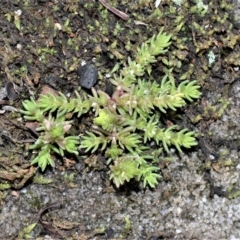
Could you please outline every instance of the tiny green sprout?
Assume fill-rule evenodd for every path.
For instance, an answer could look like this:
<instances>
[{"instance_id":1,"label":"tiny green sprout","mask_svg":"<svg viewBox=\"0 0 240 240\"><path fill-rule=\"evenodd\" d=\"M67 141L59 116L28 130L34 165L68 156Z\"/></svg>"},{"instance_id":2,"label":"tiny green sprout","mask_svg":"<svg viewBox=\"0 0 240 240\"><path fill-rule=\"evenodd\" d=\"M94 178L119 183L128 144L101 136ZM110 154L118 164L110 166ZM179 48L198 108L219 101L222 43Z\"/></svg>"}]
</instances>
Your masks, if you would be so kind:
<instances>
[{"instance_id":1,"label":"tiny green sprout","mask_svg":"<svg viewBox=\"0 0 240 240\"><path fill-rule=\"evenodd\" d=\"M131 230L132 225L130 219L126 216L124 216L125 223L123 233L121 235L121 239L126 239L126 238L129 234Z\"/></svg>"},{"instance_id":2,"label":"tiny green sprout","mask_svg":"<svg viewBox=\"0 0 240 240\"><path fill-rule=\"evenodd\" d=\"M22 10L18 9L20 10L15 11L14 14L14 23L16 28L20 31L21 29L21 24L20 17L22 13Z\"/></svg>"},{"instance_id":3,"label":"tiny green sprout","mask_svg":"<svg viewBox=\"0 0 240 240\"><path fill-rule=\"evenodd\" d=\"M31 224L24 228L25 229L20 230L16 238L17 240L20 239L18 240L23 239L32 239L32 235L30 234L36 226L37 224L38 223L35 223Z\"/></svg>"},{"instance_id":4,"label":"tiny green sprout","mask_svg":"<svg viewBox=\"0 0 240 240\"><path fill-rule=\"evenodd\" d=\"M75 173L67 174L66 172L64 175L64 180L69 187L76 187L76 184L74 184Z\"/></svg>"}]
</instances>

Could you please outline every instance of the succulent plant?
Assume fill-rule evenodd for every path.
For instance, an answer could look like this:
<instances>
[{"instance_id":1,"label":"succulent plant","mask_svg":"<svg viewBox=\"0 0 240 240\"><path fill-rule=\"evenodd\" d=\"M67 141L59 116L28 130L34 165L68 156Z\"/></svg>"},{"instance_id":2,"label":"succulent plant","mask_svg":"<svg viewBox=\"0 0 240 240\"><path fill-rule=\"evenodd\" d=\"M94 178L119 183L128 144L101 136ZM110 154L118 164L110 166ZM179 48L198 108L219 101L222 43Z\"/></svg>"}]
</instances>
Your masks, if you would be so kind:
<instances>
[{"instance_id":1,"label":"succulent plant","mask_svg":"<svg viewBox=\"0 0 240 240\"><path fill-rule=\"evenodd\" d=\"M41 132L38 140L30 149L41 149L37 156L32 162L32 164L37 163L44 170L47 165L54 165L51 157L52 151L63 156L65 151L76 154L78 154L77 147L81 148L86 152L94 153L99 151L107 157L110 171L110 178L114 183L118 187L131 179L135 179L142 182L144 187L149 186L154 188L161 177L159 167L156 165L157 157L150 154L151 150L150 143L154 141L159 148L163 147L168 153L170 144L174 146L181 152L183 147L188 148L197 145L194 132L186 129L179 129L177 125L169 126L165 126L161 121L161 115L166 114L168 109L174 111L186 105L187 103L199 98L201 94L198 86L195 81L190 81L186 80L182 82L177 86L174 80L166 75L159 81L147 81L146 78L152 71L151 64L157 61L156 56L167 52L170 45L171 35L164 33L162 28L158 35L154 35L150 40L144 43L138 48L136 58L133 60L129 58L127 62L120 71L119 75L114 75L111 81L115 88L115 90L111 96L100 90L96 90L92 87L92 96L87 96L83 101L76 92L76 98L72 98L68 99L61 93L57 96L49 94L40 96L37 102L32 99L23 102L24 109L22 112L27 120L39 120L40 126L37 130ZM87 112L91 109L96 113L93 119L92 128L80 137L74 136L65 136L70 128L72 123L71 121L65 121L65 115L70 112L75 114L79 117ZM54 112L56 114L56 118L51 117Z\"/></svg>"}]
</instances>

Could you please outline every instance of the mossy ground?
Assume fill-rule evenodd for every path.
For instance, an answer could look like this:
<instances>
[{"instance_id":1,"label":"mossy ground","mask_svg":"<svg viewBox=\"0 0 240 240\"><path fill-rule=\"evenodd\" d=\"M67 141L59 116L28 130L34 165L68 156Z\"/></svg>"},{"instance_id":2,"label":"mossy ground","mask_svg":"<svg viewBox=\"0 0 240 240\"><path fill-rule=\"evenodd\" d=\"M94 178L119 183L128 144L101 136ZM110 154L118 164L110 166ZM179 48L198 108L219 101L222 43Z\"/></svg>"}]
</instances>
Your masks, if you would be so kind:
<instances>
[{"instance_id":1,"label":"mossy ground","mask_svg":"<svg viewBox=\"0 0 240 240\"><path fill-rule=\"evenodd\" d=\"M46 85L51 88L66 94L72 94L78 87L78 80L77 69L83 61L95 64L99 72L99 81L95 88L105 90L108 86L108 80L107 75L117 63L124 64L128 56L134 57L137 49L142 43L157 33L162 26L166 32L173 34L171 48L164 56L160 56L152 71L153 80L159 81L166 73L177 82L187 79L196 81L202 86L202 99L181 110L182 120L172 118L166 119L199 132L200 143L194 150L201 150L203 154L199 169L203 172L213 164L208 159L209 153L218 156L222 163L224 159L217 151L224 144L232 149L239 150L239 142L231 140L218 139L209 132L208 127L212 122L220 119L228 104L227 100L232 93L232 85L238 80L239 56L239 28L229 1L211 0L208 4L208 8L206 12L196 7L196 1L185 1L180 8L170 0L162 1L161 5L156 9L153 1L109 1L110 5L128 14L130 20L124 21L109 11L98 1L70 0L64 1L36 1L30 0L20 1L1 1L0 17L1 25L0 50L0 83L3 88L9 80L18 86L18 99L3 104L10 105L18 109L22 108L21 102L31 96L37 96ZM10 183L12 188L23 188L27 183L32 184L33 170L29 164L31 154L27 152L29 142L34 141L35 136L24 124L19 113L7 111L1 115L0 130L0 149L1 153L0 162L0 176L2 189L8 188ZM68 162L56 161L58 170L74 169L74 161L68 159ZM105 169L101 162L97 163L92 156L93 161L87 160L93 168ZM80 130L91 127L87 117L80 126ZM213 63L209 63L211 52L215 58ZM212 91L216 97L211 98ZM22 13L18 16L20 9Z\"/></svg>"}]
</instances>

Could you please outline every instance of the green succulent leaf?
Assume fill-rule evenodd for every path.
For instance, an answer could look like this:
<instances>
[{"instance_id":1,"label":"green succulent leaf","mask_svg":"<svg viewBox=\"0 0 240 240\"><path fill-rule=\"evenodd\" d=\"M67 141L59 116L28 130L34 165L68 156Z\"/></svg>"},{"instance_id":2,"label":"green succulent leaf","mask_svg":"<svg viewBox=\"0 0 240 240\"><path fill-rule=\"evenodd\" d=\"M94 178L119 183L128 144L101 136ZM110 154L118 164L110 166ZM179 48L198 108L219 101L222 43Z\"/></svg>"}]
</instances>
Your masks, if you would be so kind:
<instances>
[{"instance_id":1,"label":"green succulent leaf","mask_svg":"<svg viewBox=\"0 0 240 240\"><path fill-rule=\"evenodd\" d=\"M158 122L155 117L156 116L152 116L149 121L148 121L144 130L144 143L148 142L146 141L152 139L155 135L157 131L158 127L157 124L158 126Z\"/></svg>"},{"instance_id":2,"label":"green succulent leaf","mask_svg":"<svg viewBox=\"0 0 240 240\"><path fill-rule=\"evenodd\" d=\"M170 41L171 37L171 34L167 35L167 34L163 32L163 27L158 34L159 35L154 35L150 40L150 44L151 54L155 56L161 54L161 53L165 53L167 51L167 47L169 47L171 43Z\"/></svg>"},{"instance_id":3,"label":"green succulent leaf","mask_svg":"<svg viewBox=\"0 0 240 240\"><path fill-rule=\"evenodd\" d=\"M47 165L51 165L53 168L55 165L55 164L51 157L50 150L51 150L49 146L45 147L44 149L44 147L41 149L36 158L33 159L31 163L32 165L34 164L38 164L38 168L39 166L43 172L46 169Z\"/></svg>"},{"instance_id":4,"label":"green succulent leaf","mask_svg":"<svg viewBox=\"0 0 240 240\"><path fill-rule=\"evenodd\" d=\"M126 156L119 158L114 161L114 165L111 165L110 168L110 180L113 180L114 183L118 188L126 182L128 182L133 178L137 177L140 173L140 171L138 168L138 163L134 160L133 160L131 156L127 156L126 154Z\"/></svg>"},{"instance_id":5,"label":"green succulent leaf","mask_svg":"<svg viewBox=\"0 0 240 240\"><path fill-rule=\"evenodd\" d=\"M55 111L61 106L63 102L66 104L67 100L64 96L64 98L62 98L63 94L60 96L56 96L52 94L48 93L49 94L41 94L39 98L38 103L39 106L43 111L44 112L48 111L53 112Z\"/></svg>"},{"instance_id":6,"label":"green succulent leaf","mask_svg":"<svg viewBox=\"0 0 240 240\"><path fill-rule=\"evenodd\" d=\"M92 100L92 107L97 110L101 107L107 106L110 99L110 97L104 92L100 90L96 91L93 87L92 90L93 95Z\"/></svg>"},{"instance_id":7,"label":"green succulent leaf","mask_svg":"<svg viewBox=\"0 0 240 240\"><path fill-rule=\"evenodd\" d=\"M110 158L111 160L114 159L115 159L123 154L123 149L119 148L120 147L116 144L111 144L111 147L107 148L106 153L105 151L106 156Z\"/></svg>"},{"instance_id":8,"label":"green succulent leaf","mask_svg":"<svg viewBox=\"0 0 240 240\"><path fill-rule=\"evenodd\" d=\"M155 135L155 140L158 145L160 140L161 141L165 150L165 151L169 152L169 150L168 146L171 145L172 138L173 134L173 130L177 128L177 126L175 125L172 126L166 129L158 129L156 134Z\"/></svg>"},{"instance_id":9,"label":"green succulent leaf","mask_svg":"<svg viewBox=\"0 0 240 240\"><path fill-rule=\"evenodd\" d=\"M34 99L31 97L30 100L27 100L23 101L23 103L22 104L25 110L25 112L29 113L29 115L32 114L30 115L34 115L35 112L38 107L39 109L39 107Z\"/></svg>"},{"instance_id":10,"label":"green succulent leaf","mask_svg":"<svg viewBox=\"0 0 240 240\"><path fill-rule=\"evenodd\" d=\"M22 104L25 110L20 110L21 113L24 114L24 118L27 120L31 120L31 121L35 120L42 121L44 118L44 113L39 107L36 101L31 97L30 100L24 100Z\"/></svg>"},{"instance_id":11,"label":"green succulent leaf","mask_svg":"<svg viewBox=\"0 0 240 240\"><path fill-rule=\"evenodd\" d=\"M182 152L181 147L189 148L193 146L197 145L196 139L194 138L195 134L193 131L189 132L188 129L184 129L180 131L176 131L178 128L178 126L174 125L166 129L158 129L158 130L155 136L155 140L158 144L160 140L161 141L162 141L163 146L166 151L169 152L169 150L168 146L172 144L173 145L177 148L179 152Z\"/></svg>"},{"instance_id":12,"label":"green succulent leaf","mask_svg":"<svg viewBox=\"0 0 240 240\"><path fill-rule=\"evenodd\" d=\"M81 145L80 143L80 148L85 149L86 153L87 152L91 150L92 153L96 151L100 146L101 145L102 145L101 150L104 150L106 148L107 144L110 141L103 135L97 136L93 133L89 132L87 132L86 136L82 136Z\"/></svg>"},{"instance_id":13,"label":"green succulent leaf","mask_svg":"<svg viewBox=\"0 0 240 240\"><path fill-rule=\"evenodd\" d=\"M86 113L90 108L90 102L88 101L83 101L80 96L77 92L75 92L76 96L76 98L72 98L68 100L64 94L60 92L59 91L59 95L55 96L55 95L49 93L40 95L38 102L38 106L40 107L43 112L49 112L51 113L57 111L57 116L58 118L69 112L77 113L79 118L83 113Z\"/></svg>"},{"instance_id":14,"label":"green succulent leaf","mask_svg":"<svg viewBox=\"0 0 240 240\"><path fill-rule=\"evenodd\" d=\"M118 142L121 147L122 148L124 149L125 148L132 153L134 153L138 147L141 142L141 137L137 134L133 133L123 132L124 133L120 133L118 137Z\"/></svg>"},{"instance_id":15,"label":"green succulent leaf","mask_svg":"<svg viewBox=\"0 0 240 240\"><path fill-rule=\"evenodd\" d=\"M176 91L175 92L170 94L168 92L167 94L163 93L161 94L153 100L153 104L157 107L163 112L166 113L166 111L165 109L169 108L173 110L174 111L176 111L176 107L177 108L181 107L185 105L185 102L183 98L184 96L184 94L180 92Z\"/></svg>"},{"instance_id":16,"label":"green succulent leaf","mask_svg":"<svg viewBox=\"0 0 240 240\"><path fill-rule=\"evenodd\" d=\"M49 146L51 150L58 154L62 156L64 156L64 153L62 148L60 148L57 146L51 144L51 146L49 143L48 147Z\"/></svg>"},{"instance_id":17,"label":"green succulent leaf","mask_svg":"<svg viewBox=\"0 0 240 240\"><path fill-rule=\"evenodd\" d=\"M190 82L188 80L181 82L182 83L178 86L178 90L182 93L183 93L185 98L190 101L192 102L195 99L199 98L201 95L200 91L198 89L201 87L197 85L196 86L196 81L192 81Z\"/></svg>"},{"instance_id":18,"label":"green succulent leaf","mask_svg":"<svg viewBox=\"0 0 240 240\"><path fill-rule=\"evenodd\" d=\"M133 83L136 79L136 77L141 76L145 75L144 74L144 70L141 64L140 64L136 62L131 60L130 56L128 59L128 66L124 68L123 69L121 72L122 76L126 77L132 81Z\"/></svg>"},{"instance_id":19,"label":"green succulent leaf","mask_svg":"<svg viewBox=\"0 0 240 240\"><path fill-rule=\"evenodd\" d=\"M143 179L143 185L144 189L148 184L151 188L153 188L157 185L158 181L161 177L161 175L153 172L161 170L157 167L149 165L145 163L146 164L141 165L140 168L141 173L139 174L138 179L139 181L142 177Z\"/></svg>"},{"instance_id":20,"label":"green succulent leaf","mask_svg":"<svg viewBox=\"0 0 240 240\"><path fill-rule=\"evenodd\" d=\"M146 114L140 115L138 109L135 110L132 115L127 114L125 110L121 109L120 109L118 110L123 120L122 122L122 126L128 126L135 130L136 129L144 129L146 125L147 119L143 116Z\"/></svg>"},{"instance_id":21,"label":"green succulent leaf","mask_svg":"<svg viewBox=\"0 0 240 240\"><path fill-rule=\"evenodd\" d=\"M75 153L73 154L78 155L78 149L79 141L79 137L75 136L69 136L65 138L65 147L66 151L68 151L70 153Z\"/></svg>"},{"instance_id":22,"label":"green succulent leaf","mask_svg":"<svg viewBox=\"0 0 240 240\"><path fill-rule=\"evenodd\" d=\"M110 111L106 109L100 109L99 112L99 116L94 119L94 123L97 125L102 127L103 129L108 131L112 131L113 129L116 125L118 121L118 115L113 113Z\"/></svg>"},{"instance_id":23,"label":"green succulent leaf","mask_svg":"<svg viewBox=\"0 0 240 240\"><path fill-rule=\"evenodd\" d=\"M34 144L29 146L30 147L28 148L33 150L42 148L45 144L44 145L44 141L41 135Z\"/></svg>"},{"instance_id":24,"label":"green succulent leaf","mask_svg":"<svg viewBox=\"0 0 240 240\"><path fill-rule=\"evenodd\" d=\"M177 148L179 152L182 152L181 147L182 146L186 148L191 148L192 146L196 146L197 144L196 140L194 136L195 136L195 132L191 131L190 133L188 129L182 129L181 131L172 133L171 143Z\"/></svg>"},{"instance_id":25,"label":"green succulent leaf","mask_svg":"<svg viewBox=\"0 0 240 240\"><path fill-rule=\"evenodd\" d=\"M73 113L77 113L77 115L78 119L81 115L86 113L90 110L91 104L92 104L90 100L79 101L79 99L72 99L74 107ZM71 103L72 102L68 103L71 104Z\"/></svg>"},{"instance_id":26,"label":"green succulent leaf","mask_svg":"<svg viewBox=\"0 0 240 240\"><path fill-rule=\"evenodd\" d=\"M52 143L57 142L60 146L62 141L63 142L65 134L68 132L71 127L71 125L72 121L65 121L64 118L53 118L51 114L50 114L48 118L43 120L42 124L39 125L41 126L37 128L37 131L42 131L41 136L42 141L46 144L48 143Z\"/></svg>"},{"instance_id":27,"label":"green succulent leaf","mask_svg":"<svg viewBox=\"0 0 240 240\"><path fill-rule=\"evenodd\" d=\"M138 54L136 58L136 61L141 65L146 67L147 65L148 67L148 64L156 62L156 60L155 56L151 53L149 49L149 45L147 43L143 43L141 47L142 48L138 48Z\"/></svg>"}]
</instances>

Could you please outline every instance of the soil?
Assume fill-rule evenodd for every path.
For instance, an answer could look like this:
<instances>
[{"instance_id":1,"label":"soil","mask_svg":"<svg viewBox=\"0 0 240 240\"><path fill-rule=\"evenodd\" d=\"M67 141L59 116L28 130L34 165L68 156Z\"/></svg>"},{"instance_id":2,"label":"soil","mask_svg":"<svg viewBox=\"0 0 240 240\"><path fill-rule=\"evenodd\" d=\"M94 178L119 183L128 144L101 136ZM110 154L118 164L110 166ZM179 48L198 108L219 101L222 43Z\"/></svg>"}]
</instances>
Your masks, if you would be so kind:
<instances>
[{"instance_id":1,"label":"soil","mask_svg":"<svg viewBox=\"0 0 240 240\"><path fill-rule=\"evenodd\" d=\"M155 1L108 1L108 4L122 12L111 12L106 7L105 1L65 0L33 0L15 1L2 0L0 11L0 84L0 190L1 207L0 220L0 239L80 239L240 239L239 212L240 177L239 148L239 104L240 100L239 67L239 38L240 22L237 18L240 6L238 1L182 1L162 0L159 6L155 8ZM109 91L110 86L109 80L113 68L118 62L122 67L129 57L134 58L137 49L145 41L159 32L162 27L173 35L171 47L165 55L159 57L152 69L152 77L159 82L166 73L178 83L183 80L196 80L201 87L202 95L199 100L191 103L179 111L182 119L173 120L170 115L168 120L198 133L198 145L182 154L171 148L170 155L163 153L163 159L160 163L162 178L155 189L144 189L134 182L129 183L118 189L108 180L108 169L99 156L86 157L86 153L70 159L57 159L55 168L50 167L43 173L30 163L34 152L29 150L29 145L36 141L35 125L28 125L19 111L23 101L32 97L37 99L40 93L58 90L68 97L74 96L74 90L91 94L91 90L79 88L79 69L83 63L93 64L98 71L98 80L94 88ZM83 117L79 130L91 128L91 115ZM196 2L203 3L200 9Z\"/></svg>"}]
</instances>

